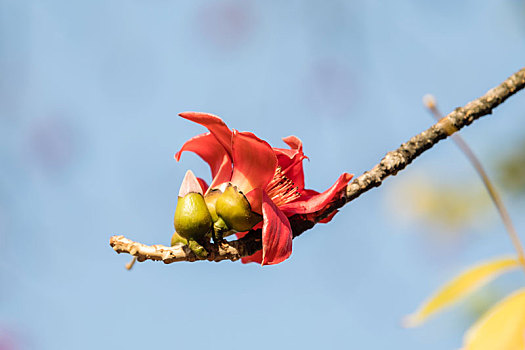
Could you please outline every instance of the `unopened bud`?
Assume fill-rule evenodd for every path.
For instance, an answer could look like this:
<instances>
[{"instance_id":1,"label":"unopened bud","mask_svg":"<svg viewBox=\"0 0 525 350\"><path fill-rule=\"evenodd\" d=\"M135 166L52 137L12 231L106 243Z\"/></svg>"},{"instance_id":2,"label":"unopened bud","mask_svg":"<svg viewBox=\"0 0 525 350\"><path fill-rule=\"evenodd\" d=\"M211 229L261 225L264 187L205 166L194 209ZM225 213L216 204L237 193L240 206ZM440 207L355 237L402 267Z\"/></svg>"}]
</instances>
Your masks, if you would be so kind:
<instances>
[{"instance_id":1,"label":"unopened bud","mask_svg":"<svg viewBox=\"0 0 525 350\"><path fill-rule=\"evenodd\" d=\"M223 219L225 223L229 228L239 232L246 231L252 228L256 224L262 220L261 216L259 214L252 212L250 204L242 192L239 192L236 187L235 187L230 184L215 202L215 209L218 216Z\"/></svg>"},{"instance_id":2,"label":"unopened bud","mask_svg":"<svg viewBox=\"0 0 525 350\"><path fill-rule=\"evenodd\" d=\"M182 197L178 197L178 201L174 218L174 225L177 233L184 238L196 240L204 238L211 230L213 222L207 206L201 193L189 193Z\"/></svg>"},{"instance_id":3,"label":"unopened bud","mask_svg":"<svg viewBox=\"0 0 525 350\"><path fill-rule=\"evenodd\" d=\"M215 207L217 199L221 196L222 192L220 190L216 189L212 189L206 194L205 198L204 198L209 211L212 218L213 222L215 222L219 219L217 214L216 211Z\"/></svg>"},{"instance_id":4,"label":"unopened bud","mask_svg":"<svg viewBox=\"0 0 525 350\"><path fill-rule=\"evenodd\" d=\"M172 235L171 242L171 246L176 246L174 245L181 244L186 245L188 244L188 240L183 237L182 237L176 232Z\"/></svg>"}]
</instances>

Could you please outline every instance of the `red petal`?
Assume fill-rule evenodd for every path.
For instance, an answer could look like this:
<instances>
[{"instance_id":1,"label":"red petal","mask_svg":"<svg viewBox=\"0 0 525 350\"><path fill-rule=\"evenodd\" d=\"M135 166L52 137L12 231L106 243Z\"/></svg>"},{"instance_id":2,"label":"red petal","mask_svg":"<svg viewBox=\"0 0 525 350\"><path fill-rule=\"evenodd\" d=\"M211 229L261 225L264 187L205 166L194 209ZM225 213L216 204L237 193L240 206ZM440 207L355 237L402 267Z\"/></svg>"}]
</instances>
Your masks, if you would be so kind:
<instances>
[{"instance_id":1,"label":"red petal","mask_svg":"<svg viewBox=\"0 0 525 350\"><path fill-rule=\"evenodd\" d=\"M262 260L262 250L258 251L252 255L244 257L241 258L242 263L249 263L254 262L260 264L261 264ZM250 231L247 231L243 232L237 232L236 235L238 239L243 238ZM262 222L253 227L252 229L258 229L262 227Z\"/></svg>"},{"instance_id":2,"label":"red petal","mask_svg":"<svg viewBox=\"0 0 525 350\"><path fill-rule=\"evenodd\" d=\"M336 210L331 213L325 218L319 221L319 223L326 223L330 222L333 218L338 212L338 210Z\"/></svg>"},{"instance_id":3,"label":"red petal","mask_svg":"<svg viewBox=\"0 0 525 350\"><path fill-rule=\"evenodd\" d=\"M245 196L249 202L251 207L251 210L259 214L262 214L262 194L263 190L260 188L256 188L246 194L245 195Z\"/></svg>"},{"instance_id":4,"label":"red petal","mask_svg":"<svg viewBox=\"0 0 525 350\"><path fill-rule=\"evenodd\" d=\"M273 149L280 161L279 164L280 166L285 168L289 166L292 162L293 161L291 161L298 152L297 150L280 148L274 147Z\"/></svg>"},{"instance_id":5,"label":"red petal","mask_svg":"<svg viewBox=\"0 0 525 350\"><path fill-rule=\"evenodd\" d=\"M289 136L282 139L286 144L290 146L290 149L274 148L274 150L277 155L279 160L279 164L283 170L284 170L294 163L295 163L294 158L298 155L304 155L303 151L302 142L300 139L295 136Z\"/></svg>"},{"instance_id":6,"label":"red petal","mask_svg":"<svg viewBox=\"0 0 525 350\"><path fill-rule=\"evenodd\" d=\"M241 258L241 262L245 264L248 263L254 262L255 263L261 264L262 262L262 250L260 250L258 251L252 255L244 257Z\"/></svg>"},{"instance_id":7,"label":"red petal","mask_svg":"<svg viewBox=\"0 0 525 350\"><path fill-rule=\"evenodd\" d=\"M278 164L281 168L283 174L289 178L300 190L304 189L304 175L302 162L306 157L303 152L302 141L295 136L290 136L283 138L283 141L289 145L291 149L274 148L278 160Z\"/></svg>"},{"instance_id":8,"label":"red petal","mask_svg":"<svg viewBox=\"0 0 525 350\"><path fill-rule=\"evenodd\" d=\"M210 188L215 188L219 186L220 184L231 181L230 180L232 175L232 164L229 156L225 153L223 156L222 162L216 175L213 177L212 182L210 185Z\"/></svg>"},{"instance_id":9,"label":"red petal","mask_svg":"<svg viewBox=\"0 0 525 350\"><path fill-rule=\"evenodd\" d=\"M282 173L292 181L297 186L299 190L303 190L305 185L303 165L302 162L303 159L308 158L303 154L299 154L293 158L294 163L287 168L283 169Z\"/></svg>"},{"instance_id":10,"label":"red petal","mask_svg":"<svg viewBox=\"0 0 525 350\"><path fill-rule=\"evenodd\" d=\"M181 149L175 154L175 159L179 162L182 152L187 151L194 152L209 164L213 178L215 177L223 165L225 156L230 160L229 156L225 150L215 137L210 133L204 133L196 136L185 142ZM231 160L230 162L230 177L231 175ZM225 181L229 181L229 177L228 179Z\"/></svg>"},{"instance_id":11,"label":"red petal","mask_svg":"<svg viewBox=\"0 0 525 350\"><path fill-rule=\"evenodd\" d=\"M319 192L312 189L303 189L301 192L301 200L305 200L310 198L315 195L318 195L319 193Z\"/></svg>"},{"instance_id":12,"label":"red petal","mask_svg":"<svg viewBox=\"0 0 525 350\"><path fill-rule=\"evenodd\" d=\"M291 149L295 149L301 152L302 152L303 145L302 147L302 141L297 137L292 135L282 139Z\"/></svg>"},{"instance_id":13,"label":"red petal","mask_svg":"<svg viewBox=\"0 0 525 350\"><path fill-rule=\"evenodd\" d=\"M267 195L264 191L262 197L263 201L262 206L263 218L262 241L263 248L262 251L262 265L266 265L277 264L287 259L292 254L292 231L287 217L279 209Z\"/></svg>"},{"instance_id":14,"label":"red petal","mask_svg":"<svg viewBox=\"0 0 525 350\"><path fill-rule=\"evenodd\" d=\"M277 161L275 154L270 145L253 134L248 132L239 132L234 130L232 141L233 161L233 171L231 183L238 187L245 194L256 188L264 189L272 179L276 169Z\"/></svg>"},{"instance_id":15,"label":"red petal","mask_svg":"<svg viewBox=\"0 0 525 350\"><path fill-rule=\"evenodd\" d=\"M315 212L323 209L326 205L335 200L341 195L341 192L346 186L353 176L352 174L344 173L338 179L335 184L323 193L311 195L307 198L299 197L299 200L289 203L283 205L279 208L288 216L296 214L306 214Z\"/></svg>"},{"instance_id":16,"label":"red petal","mask_svg":"<svg viewBox=\"0 0 525 350\"><path fill-rule=\"evenodd\" d=\"M232 132L222 120L222 119L214 115L206 113L194 112L185 112L179 114L179 116L202 125L206 127L215 137L219 143L223 146L227 153L231 156L232 152L231 153Z\"/></svg>"},{"instance_id":17,"label":"red petal","mask_svg":"<svg viewBox=\"0 0 525 350\"><path fill-rule=\"evenodd\" d=\"M205 180L201 178L197 177L197 179L202 189L202 193L205 193L207 191L208 187L208 186Z\"/></svg>"}]
</instances>

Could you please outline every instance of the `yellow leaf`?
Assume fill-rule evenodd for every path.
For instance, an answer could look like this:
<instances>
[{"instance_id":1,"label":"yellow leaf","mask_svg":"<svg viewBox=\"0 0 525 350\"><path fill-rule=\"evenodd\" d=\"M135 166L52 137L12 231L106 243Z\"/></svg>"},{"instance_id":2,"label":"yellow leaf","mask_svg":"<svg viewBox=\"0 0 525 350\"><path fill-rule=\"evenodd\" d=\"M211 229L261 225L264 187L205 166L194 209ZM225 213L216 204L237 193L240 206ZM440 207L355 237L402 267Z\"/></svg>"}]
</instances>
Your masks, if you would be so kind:
<instances>
[{"instance_id":1,"label":"yellow leaf","mask_svg":"<svg viewBox=\"0 0 525 350\"><path fill-rule=\"evenodd\" d=\"M519 266L517 258L506 257L499 258L473 266L462 273L445 285L419 307L417 311L412 314L405 317L402 324L406 327L414 327L420 325L430 316L440 311L463 298L491 281L503 273L511 270Z\"/></svg>"},{"instance_id":2,"label":"yellow leaf","mask_svg":"<svg viewBox=\"0 0 525 350\"><path fill-rule=\"evenodd\" d=\"M525 349L525 288L519 290L506 298L494 306L471 327L464 336L464 346L463 350L491 350L495 349L502 350L521 350Z\"/></svg>"}]
</instances>

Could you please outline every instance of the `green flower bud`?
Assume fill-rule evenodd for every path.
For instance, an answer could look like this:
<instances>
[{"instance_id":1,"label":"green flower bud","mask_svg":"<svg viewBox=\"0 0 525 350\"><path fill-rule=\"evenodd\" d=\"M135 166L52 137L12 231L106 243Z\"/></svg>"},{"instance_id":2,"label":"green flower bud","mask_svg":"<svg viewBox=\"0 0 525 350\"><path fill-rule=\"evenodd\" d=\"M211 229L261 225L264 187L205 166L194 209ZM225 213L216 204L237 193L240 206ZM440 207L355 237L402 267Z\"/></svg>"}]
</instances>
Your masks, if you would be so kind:
<instances>
[{"instance_id":1,"label":"green flower bud","mask_svg":"<svg viewBox=\"0 0 525 350\"><path fill-rule=\"evenodd\" d=\"M215 206L218 198L222 195L222 191L219 189L212 189L205 195L205 200L214 223L213 225L214 235L213 234L214 241L221 240L226 236L235 232L228 227L222 218L217 215Z\"/></svg>"},{"instance_id":2,"label":"green flower bud","mask_svg":"<svg viewBox=\"0 0 525 350\"><path fill-rule=\"evenodd\" d=\"M174 224L176 232L182 237L190 240L199 240L204 238L207 234L211 232L213 221L203 196L199 193L191 192L182 197L178 197L178 201L174 218Z\"/></svg>"},{"instance_id":3,"label":"green flower bud","mask_svg":"<svg viewBox=\"0 0 525 350\"><path fill-rule=\"evenodd\" d=\"M182 237L176 232L172 235L171 242L171 246L173 246L177 244L181 243L185 245L189 244L188 243L188 240Z\"/></svg>"},{"instance_id":4,"label":"green flower bud","mask_svg":"<svg viewBox=\"0 0 525 350\"><path fill-rule=\"evenodd\" d=\"M181 236L176 232L172 235L171 242L171 246L173 246L182 243L182 244L187 246L196 256L202 259L205 259L208 255L208 253L202 245L197 242L193 240L188 240Z\"/></svg>"},{"instance_id":5,"label":"green flower bud","mask_svg":"<svg viewBox=\"0 0 525 350\"><path fill-rule=\"evenodd\" d=\"M219 189L211 189L206 195L204 199L205 199L206 204L211 215L213 222L215 222L219 219L215 208L216 202L222 193Z\"/></svg>"},{"instance_id":6,"label":"green flower bud","mask_svg":"<svg viewBox=\"0 0 525 350\"><path fill-rule=\"evenodd\" d=\"M262 220L262 218L259 214L252 212L250 204L242 192L238 191L237 188L229 184L222 195L215 201L215 209L218 216L223 219L224 222L229 228L239 232L246 231L250 229L256 224Z\"/></svg>"}]
</instances>

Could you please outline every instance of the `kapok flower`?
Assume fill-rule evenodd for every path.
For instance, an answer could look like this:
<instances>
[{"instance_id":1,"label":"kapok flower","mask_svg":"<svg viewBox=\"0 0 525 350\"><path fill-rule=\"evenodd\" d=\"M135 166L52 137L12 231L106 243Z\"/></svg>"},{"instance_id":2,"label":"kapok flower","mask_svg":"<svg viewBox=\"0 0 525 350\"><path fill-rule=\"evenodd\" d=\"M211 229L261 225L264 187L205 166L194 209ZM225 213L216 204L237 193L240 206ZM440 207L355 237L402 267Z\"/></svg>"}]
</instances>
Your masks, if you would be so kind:
<instances>
[{"instance_id":1,"label":"kapok flower","mask_svg":"<svg viewBox=\"0 0 525 350\"><path fill-rule=\"evenodd\" d=\"M202 125L210 131L196 136L186 142L174 156L178 162L183 151L193 151L209 164L213 179L209 187L202 179L198 179L207 199L216 190L222 191L219 197L207 202L216 230L222 227L227 233L236 232L240 238L251 228L258 228L262 218L262 250L251 256L243 258L243 262L257 262L265 265L281 263L291 255L293 234L288 218L297 214L306 215L321 211L334 201L340 198L343 191L353 175L346 173L342 174L331 187L322 193L305 188L302 162L306 157L303 152L301 140L293 135L282 139L291 149L274 148L250 132L240 132L236 130L230 130L220 118L211 114L195 112L186 112L179 115L184 118ZM228 210L228 204L237 201L240 205L235 215ZM322 222L329 222L330 217Z\"/></svg>"}]
</instances>

